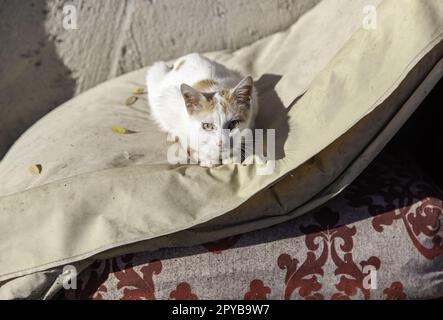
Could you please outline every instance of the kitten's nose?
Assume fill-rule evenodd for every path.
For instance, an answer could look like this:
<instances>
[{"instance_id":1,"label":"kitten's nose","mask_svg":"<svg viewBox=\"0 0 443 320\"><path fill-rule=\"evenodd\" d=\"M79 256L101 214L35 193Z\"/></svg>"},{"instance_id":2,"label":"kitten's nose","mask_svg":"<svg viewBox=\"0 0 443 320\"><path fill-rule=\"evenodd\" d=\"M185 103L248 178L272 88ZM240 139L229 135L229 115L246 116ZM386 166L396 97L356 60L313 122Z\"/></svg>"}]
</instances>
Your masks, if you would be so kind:
<instances>
[{"instance_id":1,"label":"kitten's nose","mask_svg":"<svg viewBox=\"0 0 443 320\"><path fill-rule=\"evenodd\" d=\"M222 141L219 141L217 144L218 147L221 147L222 145Z\"/></svg>"}]
</instances>

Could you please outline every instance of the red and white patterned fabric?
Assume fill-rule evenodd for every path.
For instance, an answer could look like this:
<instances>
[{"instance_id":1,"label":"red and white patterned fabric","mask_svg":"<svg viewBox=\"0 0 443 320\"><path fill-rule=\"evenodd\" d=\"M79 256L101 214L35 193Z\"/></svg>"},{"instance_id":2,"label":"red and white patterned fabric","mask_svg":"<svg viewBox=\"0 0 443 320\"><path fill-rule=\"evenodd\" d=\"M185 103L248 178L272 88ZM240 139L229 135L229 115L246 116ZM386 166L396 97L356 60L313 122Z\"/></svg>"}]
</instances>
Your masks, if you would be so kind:
<instances>
[{"instance_id":1,"label":"red and white patterned fabric","mask_svg":"<svg viewBox=\"0 0 443 320\"><path fill-rule=\"evenodd\" d=\"M65 299L175 299L179 300L212 299L416 299L443 297L443 201L443 192L414 165L403 163L386 153L381 156L350 186L340 195L315 211L286 223L262 230L191 248L177 248L127 255L107 260L97 261L79 276L79 290L63 291Z\"/></svg>"}]
</instances>

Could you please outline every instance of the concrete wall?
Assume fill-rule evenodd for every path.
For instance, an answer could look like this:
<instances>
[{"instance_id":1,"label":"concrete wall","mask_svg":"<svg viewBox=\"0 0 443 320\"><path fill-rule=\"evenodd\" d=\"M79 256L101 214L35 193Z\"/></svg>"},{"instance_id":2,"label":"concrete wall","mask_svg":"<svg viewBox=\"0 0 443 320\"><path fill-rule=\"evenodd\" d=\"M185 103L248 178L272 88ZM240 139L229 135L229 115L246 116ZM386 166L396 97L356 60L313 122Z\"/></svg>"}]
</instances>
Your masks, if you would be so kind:
<instances>
[{"instance_id":1,"label":"concrete wall","mask_svg":"<svg viewBox=\"0 0 443 320\"><path fill-rule=\"evenodd\" d=\"M287 28L320 0L76 0L72 1L54 0L0 0L0 158L23 131L49 111L73 96L108 79L150 64L158 59L169 59L194 51L202 52L223 49L234 49L248 44L262 37ZM62 21L64 17L63 8L64 4L72 4L77 8L78 30L64 30Z\"/></svg>"}]
</instances>

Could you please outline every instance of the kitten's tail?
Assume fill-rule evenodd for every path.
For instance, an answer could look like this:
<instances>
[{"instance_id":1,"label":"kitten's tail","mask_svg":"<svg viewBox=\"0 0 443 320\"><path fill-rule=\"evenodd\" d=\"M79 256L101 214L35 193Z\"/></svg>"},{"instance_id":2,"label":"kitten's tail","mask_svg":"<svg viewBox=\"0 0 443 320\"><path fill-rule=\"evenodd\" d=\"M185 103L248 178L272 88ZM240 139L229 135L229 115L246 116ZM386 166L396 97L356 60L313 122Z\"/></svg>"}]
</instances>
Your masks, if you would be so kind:
<instances>
[{"instance_id":1,"label":"kitten's tail","mask_svg":"<svg viewBox=\"0 0 443 320\"><path fill-rule=\"evenodd\" d=\"M148 68L146 77L148 92L150 89L154 91L160 86L163 81L164 77L168 74L171 69L165 62L157 62L152 65L152 66Z\"/></svg>"}]
</instances>

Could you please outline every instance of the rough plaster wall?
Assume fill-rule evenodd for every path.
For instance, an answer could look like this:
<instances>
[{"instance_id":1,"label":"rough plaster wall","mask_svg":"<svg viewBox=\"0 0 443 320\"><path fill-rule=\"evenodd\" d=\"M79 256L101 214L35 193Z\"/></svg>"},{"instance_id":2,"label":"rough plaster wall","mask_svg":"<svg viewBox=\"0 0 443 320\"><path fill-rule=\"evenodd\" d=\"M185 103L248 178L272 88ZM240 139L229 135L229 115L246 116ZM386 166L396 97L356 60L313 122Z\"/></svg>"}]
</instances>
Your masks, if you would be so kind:
<instances>
[{"instance_id":1,"label":"rough plaster wall","mask_svg":"<svg viewBox=\"0 0 443 320\"><path fill-rule=\"evenodd\" d=\"M77 82L76 92L80 92L112 77L148 65L157 60L173 58L192 51L209 51L229 48L234 49L250 43L262 37L287 28L303 13L313 7L320 0L93 0L77 0L70 2L78 8L78 31L67 31L62 28L63 13L61 9L66 0L48 0L49 13L46 25L48 32L59 40L56 44L57 51L64 62L72 72Z\"/></svg>"},{"instance_id":2,"label":"rough plaster wall","mask_svg":"<svg viewBox=\"0 0 443 320\"><path fill-rule=\"evenodd\" d=\"M148 65L157 60L174 58L189 52L239 48L265 36L286 28L321 0L75 0L71 1L57 0L0 0L0 158L23 131L38 119L58 105L79 93L117 75ZM64 30L63 25L63 4L72 4L77 7L78 21L78 30Z\"/></svg>"}]
</instances>

